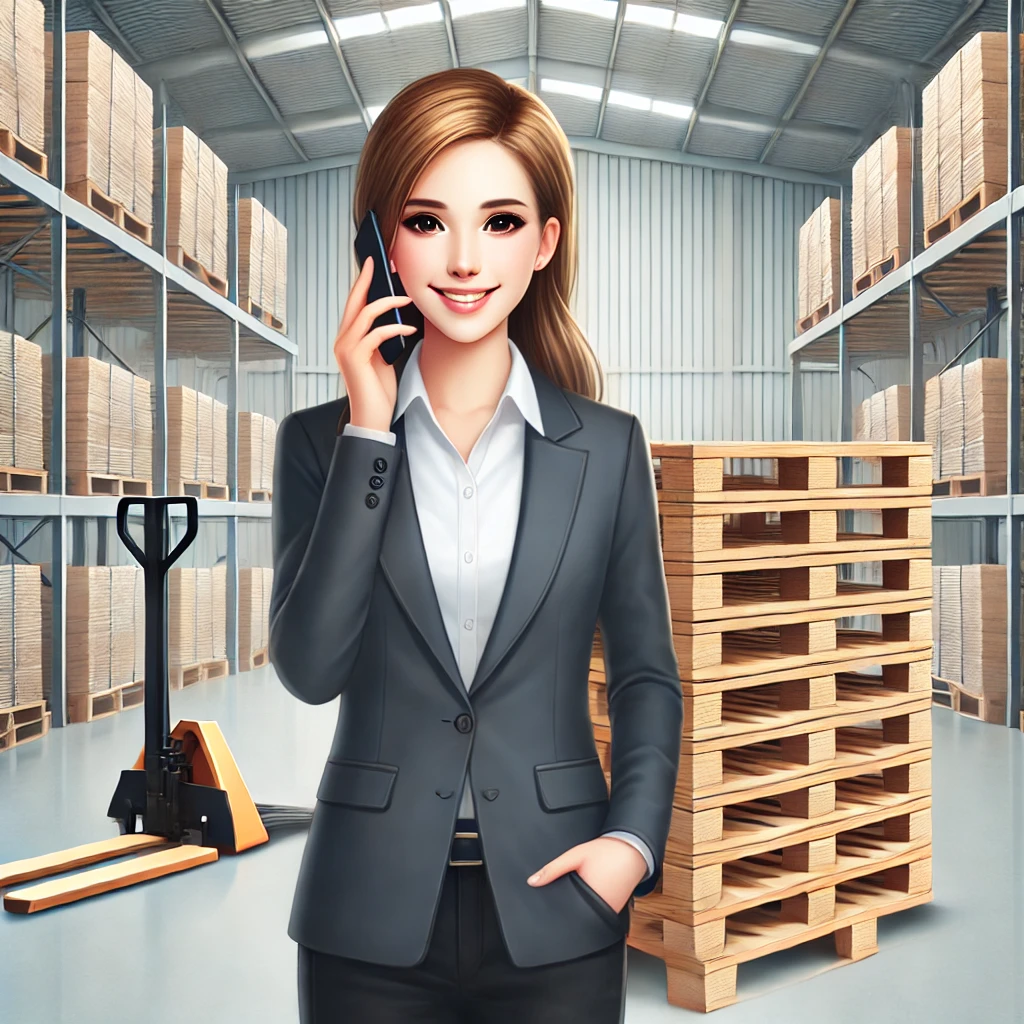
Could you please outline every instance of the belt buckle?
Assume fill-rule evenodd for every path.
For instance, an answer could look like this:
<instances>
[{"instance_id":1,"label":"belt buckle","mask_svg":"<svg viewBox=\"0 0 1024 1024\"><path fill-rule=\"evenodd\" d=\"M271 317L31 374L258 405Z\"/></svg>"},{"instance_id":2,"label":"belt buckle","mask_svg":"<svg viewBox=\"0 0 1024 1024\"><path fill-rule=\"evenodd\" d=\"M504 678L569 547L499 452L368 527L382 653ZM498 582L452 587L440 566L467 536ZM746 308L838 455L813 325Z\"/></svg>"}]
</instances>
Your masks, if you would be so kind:
<instances>
[{"instance_id":1,"label":"belt buckle","mask_svg":"<svg viewBox=\"0 0 1024 1024\"><path fill-rule=\"evenodd\" d=\"M449 866L483 866L483 860L453 860L449 858ZM479 832L459 832L457 831L454 836L455 839L474 839L479 840Z\"/></svg>"}]
</instances>

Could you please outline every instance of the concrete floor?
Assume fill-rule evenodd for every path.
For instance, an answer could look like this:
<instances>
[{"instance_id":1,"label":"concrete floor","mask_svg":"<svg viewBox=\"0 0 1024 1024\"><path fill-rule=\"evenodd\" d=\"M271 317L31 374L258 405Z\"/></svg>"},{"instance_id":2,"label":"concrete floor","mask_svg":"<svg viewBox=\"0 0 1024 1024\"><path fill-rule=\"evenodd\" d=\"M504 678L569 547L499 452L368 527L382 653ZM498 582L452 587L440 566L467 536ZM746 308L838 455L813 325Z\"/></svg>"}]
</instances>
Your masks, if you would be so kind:
<instances>
[{"instance_id":1,"label":"concrete floor","mask_svg":"<svg viewBox=\"0 0 1024 1024\"><path fill-rule=\"evenodd\" d=\"M1013 1024L1024 1019L1024 733L975 722L936 707L934 717L934 903L880 920L878 955L839 968L829 939L740 966L737 1004L714 1013L720 1024L865 1024L964 1024ZM223 1024L290 1024L297 1021L295 947L285 932L305 833L274 838L267 846L155 882L25 918L0 912L0 1021L22 1024L177 1024L184 1019ZM136 709L98 722L55 730L42 739L0 754L0 863L116 835L105 812L121 768L131 767L143 743L143 714ZM333 733L337 706L308 707L289 696L269 668L232 678L208 682L171 695L171 717L217 720L257 802L311 805ZM668 1024L693 1016L666 1003L665 966L653 958L630 949L626 1024Z\"/></svg>"}]
</instances>

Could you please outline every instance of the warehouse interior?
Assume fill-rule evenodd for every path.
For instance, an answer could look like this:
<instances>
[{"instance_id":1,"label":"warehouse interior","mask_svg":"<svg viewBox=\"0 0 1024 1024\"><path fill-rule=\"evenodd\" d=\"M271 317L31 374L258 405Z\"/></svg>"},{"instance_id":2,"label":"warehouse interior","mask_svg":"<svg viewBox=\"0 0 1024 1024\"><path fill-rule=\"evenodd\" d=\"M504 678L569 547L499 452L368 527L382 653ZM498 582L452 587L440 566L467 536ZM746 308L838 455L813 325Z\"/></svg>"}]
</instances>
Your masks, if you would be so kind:
<instances>
[{"instance_id":1,"label":"warehouse interior","mask_svg":"<svg viewBox=\"0 0 1024 1024\"><path fill-rule=\"evenodd\" d=\"M2 0L0 7L0 888L0 1020L30 1024L165 1023L195 1012L217 1021L298 1022L295 944L286 932L308 829L291 820L271 830L272 808L313 808L345 700L305 704L285 688L270 661L275 461L282 421L346 393L332 346L358 268L352 207L360 155L370 129L395 94L420 77L454 67L481 67L541 98L567 135L573 162L579 264L571 310L603 370L603 402L637 416L650 446L684 715L672 825L659 886L631 906L625 1024L666 1024L704 1012L728 1022L1024 1022L1024 684L1022 680L1022 291L1021 0L164 0ZM126 835L110 812L122 772L141 768L148 708L166 684L169 723L215 723L270 841L133 884L61 900L24 861ZM166 574L166 661L146 651L147 576L118 530L121 499L169 495L167 550L188 539L193 497L196 533ZM599 630L587 681L596 759L612 788L609 683ZM145 528L141 502L124 521L139 545Z\"/></svg>"}]
</instances>

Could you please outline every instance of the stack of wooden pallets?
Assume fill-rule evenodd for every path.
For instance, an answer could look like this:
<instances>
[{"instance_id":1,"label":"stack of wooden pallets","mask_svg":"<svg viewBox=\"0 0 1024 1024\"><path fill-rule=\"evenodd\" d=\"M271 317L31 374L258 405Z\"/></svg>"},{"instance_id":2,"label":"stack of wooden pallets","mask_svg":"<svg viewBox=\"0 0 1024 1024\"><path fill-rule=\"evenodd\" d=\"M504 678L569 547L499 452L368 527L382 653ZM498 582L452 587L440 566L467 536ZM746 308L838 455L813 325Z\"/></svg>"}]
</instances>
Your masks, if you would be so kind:
<instances>
[{"instance_id":1,"label":"stack of wooden pallets","mask_svg":"<svg viewBox=\"0 0 1024 1024\"><path fill-rule=\"evenodd\" d=\"M225 656L226 636L226 574L223 566L211 567L175 567L168 572L168 686L175 691L197 682L227 676L228 664Z\"/></svg>"},{"instance_id":2,"label":"stack of wooden pallets","mask_svg":"<svg viewBox=\"0 0 1024 1024\"><path fill-rule=\"evenodd\" d=\"M0 331L0 492L19 491L45 493L47 475L44 469L48 452L44 453L42 359L41 347L9 331Z\"/></svg>"},{"instance_id":3,"label":"stack of wooden pallets","mask_svg":"<svg viewBox=\"0 0 1024 1024\"><path fill-rule=\"evenodd\" d=\"M166 250L168 259L185 269L222 295L227 295L228 181L227 165L187 126L167 129L167 229ZM159 147L160 132L153 134L153 147ZM156 202L160 202L158 179L156 183Z\"/></svg>"},{"instance_id":4,"label":"stack of wooden pallets","mask_svg":"<svg viewBox=\"0 0 1024 1024\"><path fill-rule=\"evenodd\" d=\"M896 268L906 263L910 256L910 222L912 171L912 134L909 128L894 126L871 145L854 165L852 173L851 216L853 294L858 294Z\"/></svg>"},{"instance_id":5,"label":"stack of wooden pallets","mask_svg":"<svg viewBox=\"0 0 1024 1024\"><path fill-rule=\"evenodd\" d=\"M841 297L840 258L840 201L830 198L824 201L801 227L799 236L798 303L797 333L804 332L838 309Z\"/></svg>"},{"instance_id":6,"label":"stack of wooden pallets","mask_svg":"<svg viewBox=\"0 0 1024 1024\"><path fill-rule=\"evenodd\" d=\"M238 205L238 286L239 302L246 310L266 324L278 330L284 330L286 319L287 257L287 229L255 198L242 198Z\"/></svg>"},{"instance_id":7,"label":"stack of wooden pallets","mask_svg":"<svg viewBox=\"0 0 1024 1024\"><path fill-rule=\"evenodd\" d=\"M44 110L47 78L44 63L46 8L37 0L6 0L0 7L0 151L41 175L47 175Z\"/></svg>"},{"instance_id":8,"label":"stack of wooden pallets","mask_svg":"<svg viewBox=\"0 0 1024 1024\"><path fill-rule=\"evenodd\" d=\"M666 961L670 1003L705 1012L735 1001L738 964L832 933L840 956L856 960L876 951L877 918L931 900L930 852L931 468L927 445L793 444L653 444L665 565L684 703L684 727L674 811L661 879L654 893L635 903L629 943ZM599 756L610 774L610 726L600 651L591 663L592 711ZM872 483L838 487L841 458L875 460ZM880 562L881 586L850 582L845 566ZM874 511L877 530L850 531L849 517Z\"/></svg>"},{"instance_id":9,"label":"stack of wooden pallets","mask_svg":"<svg viewBox=\"0 0 1024 1024\"><path fill-rule=\"evenodd\" d=\"M254 412L240 411L238 417L238 500L259 501L267 502L272 499L274 459L276 445L277 423L273 418Z\"/></svg>"},{"instance_id":10,"label":"stack of wooden pallets","mask_svg":"<svg viewBox=\"0 0 1024 1024\"><path fill-rule=\"evenodd\" d=\"M980 32L954 54L922 92L922 176L925 232L925 245L930 245L951 232L971 216L1007 192L1007 35L999 32Z\"/></svg>"},{"instance_id":11,"label":"stack of wooden pallets","mask_svg":"<svg viewBox=\"0 0 1024 1024\"><path fill-rule=\"evenodd\" d=\"M152 142L153 90L120 55L91 30L66 33L66 122L65 175L67 193L146 243L152 244L154 162ZM46 33L46 113L47 138L51 136L52 33Z\"/></svg>"},{"instance_id":12,"label":"stack of wooden pallets","mask_svg":"<svg viewBox=\"0 0 1024 1024\"><path fill-rule=\"evenodd\" d=\"M192 495L198 498L210 498L224 500L228 499L227 468L227 405L200 391L181 385L167 388L168 449L167 462L167 493L171 495Z\"/></svg>"}]
</instances>

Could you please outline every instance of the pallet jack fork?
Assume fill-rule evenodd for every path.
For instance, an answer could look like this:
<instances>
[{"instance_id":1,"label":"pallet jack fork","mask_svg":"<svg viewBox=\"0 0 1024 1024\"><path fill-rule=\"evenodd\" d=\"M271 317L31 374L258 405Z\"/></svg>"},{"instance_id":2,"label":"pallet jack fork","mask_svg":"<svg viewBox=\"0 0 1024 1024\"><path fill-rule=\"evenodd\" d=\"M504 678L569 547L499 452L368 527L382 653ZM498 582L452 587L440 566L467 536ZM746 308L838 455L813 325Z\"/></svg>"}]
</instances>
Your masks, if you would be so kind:
<instances>
[{"instance_id":1,"label":"pallet jack fork","mask_svg":"<svg viewBox=\"0 0 1024 1024\"><path fill-rule=\"evenodd\" d=\"M183 720L170 732L167 658L166 573L198 533L198 508L195 496L176 497L123 497L117 507L117 532L144 570L146 622L145 672L145 744L133 768L122 771L107 813L119 823L120 836L0 866L0 891L22 882L58 875L119 857L128 859L3 894L4 909L15 913L30 914L218 860L219 852L238 853L268 841L268 828L307 827L313 810L254 803L216 722ZM187 505L187 533L168 555L167 507L173 504ZM127 528L128 507L134 504L144 505L144 551L137 546Z\"/></svg>"}]
</instances>

